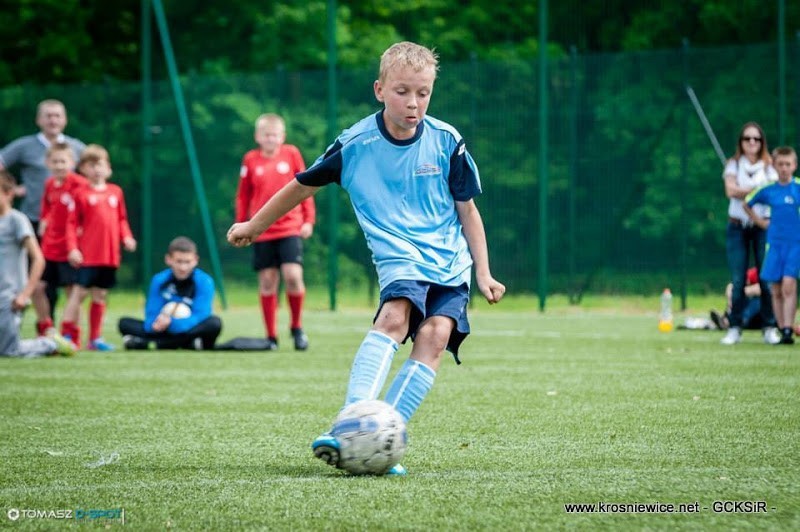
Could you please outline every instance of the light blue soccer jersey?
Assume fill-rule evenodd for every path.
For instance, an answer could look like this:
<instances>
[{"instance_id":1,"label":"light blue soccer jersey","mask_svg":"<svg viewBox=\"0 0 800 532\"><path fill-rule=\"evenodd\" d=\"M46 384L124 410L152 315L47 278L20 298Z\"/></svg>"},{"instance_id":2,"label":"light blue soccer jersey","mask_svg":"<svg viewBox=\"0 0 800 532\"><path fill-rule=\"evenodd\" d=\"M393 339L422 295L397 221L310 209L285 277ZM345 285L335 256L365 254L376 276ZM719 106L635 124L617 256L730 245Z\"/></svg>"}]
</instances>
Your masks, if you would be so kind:
<instances>
[{"instance_id":1,"label":"light blue soccer jersey","mask_svg":"<svg viewBox=\"0 0 800 532\"><path fill-rule=\"evenodd\" d=\"M307 171L296 175L299 183L310 186L322 186L334 182L340 184L348 193L357 218L372 252L381 290L395 280L411 280L426 281L447 286L456 286L470 282L472 260L455 207L455 201L467 201L481 193L478 170L459 133L448 124L427 115L419 125L413 139L395 140L386 129L381 112L365 118L343 132L321 157Z\"/></svg>"}]
</instances>

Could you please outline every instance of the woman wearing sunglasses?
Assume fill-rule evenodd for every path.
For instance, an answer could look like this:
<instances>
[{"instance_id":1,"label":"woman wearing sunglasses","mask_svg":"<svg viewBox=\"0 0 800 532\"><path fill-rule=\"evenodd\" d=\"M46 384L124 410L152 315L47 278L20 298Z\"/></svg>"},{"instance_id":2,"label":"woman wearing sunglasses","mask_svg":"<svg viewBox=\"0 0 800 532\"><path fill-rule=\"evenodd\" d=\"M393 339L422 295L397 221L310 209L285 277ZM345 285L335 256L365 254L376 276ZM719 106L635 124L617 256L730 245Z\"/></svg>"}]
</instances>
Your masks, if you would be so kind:
<instances>
[{"instance_id":1,"label":"woman wearing sunglasses","mask_svg":"<svg viewBox=\"0 0 800 532\"><path fill-rule=\"evenodd\" d=\"M742 316L746 301L745 289L747 271L750 266L750 259L752 254L755 267L760 268L765 253L766 231L754 225L743 208L743 200L752 190L777 180L777 173L772 166L766 138L763 130L760 125L754 122L747 122L741 129L735 154L726 164L723 175L726 196L730 199L728 211L728 220L726 232L726 251L732 285L730 321L730 327L721 342L726 345L732 345L741 341ZM770 288L761 280L761 316L764 326L762 331L765 343L776 344L780 342L780 335L775 326L775 321L770 298ZM768 208L758 204L754 209L763 209L756 213L763 218L769 218Z\"/></svg>"}]
</instances>

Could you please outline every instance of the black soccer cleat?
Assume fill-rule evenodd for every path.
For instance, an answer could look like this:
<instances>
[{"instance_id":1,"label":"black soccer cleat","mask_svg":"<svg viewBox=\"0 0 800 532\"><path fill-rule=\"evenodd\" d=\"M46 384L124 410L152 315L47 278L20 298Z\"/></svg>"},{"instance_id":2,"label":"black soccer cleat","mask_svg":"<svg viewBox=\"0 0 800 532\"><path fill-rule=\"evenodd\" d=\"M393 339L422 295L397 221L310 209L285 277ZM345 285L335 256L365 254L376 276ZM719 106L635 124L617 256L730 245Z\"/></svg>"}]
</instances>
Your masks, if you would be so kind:
<instances>
[{"instance_id":1,"label":"black soccer cleat","mask_svg":"<svg viewBox=\"0 0 800 532\"><path fill-rule=\"evenodd\" d=\"M308 339L306 335L301 328L291 328L291 334L293 338L295 350L303 351L308 348Z\"/></svg>"},{"instance_id":2,"label":"black soccer cleat","mask_svg":"<svg viewBox=\"0 0 800 532\"><path fill-rule=\"evenodd\" d=\"M264 349L270 351L279 349L278 348L278 342L277 338L273 337L269 337L266 339L266 343Z\"/></svg>"},{"instance_id":3,"label":"black soccer cleat","mask_svg":"<svg viewBox=\"0 0 800 532\"><path fill-rule=\"evenodd\" d=\"M149 342L144 338L133 335L126 335L122 337L123 345L126 350L147 350L149 347Z\"/></svg>"}]
</instances>

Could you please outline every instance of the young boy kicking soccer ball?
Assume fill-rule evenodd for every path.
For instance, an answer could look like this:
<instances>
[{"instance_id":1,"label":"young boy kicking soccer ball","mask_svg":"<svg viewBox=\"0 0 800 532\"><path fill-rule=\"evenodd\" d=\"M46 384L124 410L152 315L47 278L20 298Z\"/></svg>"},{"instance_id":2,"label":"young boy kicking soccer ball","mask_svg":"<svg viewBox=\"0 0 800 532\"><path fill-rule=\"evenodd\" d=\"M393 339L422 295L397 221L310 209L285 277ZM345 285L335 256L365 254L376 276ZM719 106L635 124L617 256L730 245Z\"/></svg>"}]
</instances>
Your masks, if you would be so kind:
<instances>
[{"instance_id":1,"label":"young boy kicking soccer ball","mask_svg":"<svg viewBox=\"0 0 800 532\"><path fill-rule=\"evenodd\" d=\"M797 308L797 279L800 274L800 195L800 183L793 177L798 165L796 151L790 147L778 147L773 152L773 165L778 173L778 181L758 189L748 195L743 205L747 213L756 225L767 230L767 250L761 267L760 278L770 283L773 310L781 335L780 344L794 344L793 329ZM756 203L770 206L771 216L769 220L759 217L752 208Z\"/></svg>"},{"instance_id":2,"label":"young boy kicking soccer ball","mask_svg":"<svg viewBox=\"0 0 800 532\"><path fill-rule=\"evenodd\" d=\"M329 183L337 183L348 192L358 220L372 252L381 290L379 307L373 324L354 357L344 406L358 401L377 398L386 380L397 345L411 336L414 343L409 358L402 366L385 395L385 401L395 407L407 423L431 389L445 348L457 358L458 347L470 331L466 312L473 263L478 288L490 304L500 301L506 289L490 272L486 238L481 217L473 200L481 191L478 170L459 133L451 126L426 114L434 86L439 61L430 49L408 42L391 45L382 55L378 80L374 81L374 95L385 107L345 130L311 168L301 173L273 197L247 222L232 225L227 240L237 247L249 244L282 214ZM312 442L313 454L334 466L338 466L340 444L327 432ZM388 474L406 474L399 463Z\"/></svg>"}]
</instances>

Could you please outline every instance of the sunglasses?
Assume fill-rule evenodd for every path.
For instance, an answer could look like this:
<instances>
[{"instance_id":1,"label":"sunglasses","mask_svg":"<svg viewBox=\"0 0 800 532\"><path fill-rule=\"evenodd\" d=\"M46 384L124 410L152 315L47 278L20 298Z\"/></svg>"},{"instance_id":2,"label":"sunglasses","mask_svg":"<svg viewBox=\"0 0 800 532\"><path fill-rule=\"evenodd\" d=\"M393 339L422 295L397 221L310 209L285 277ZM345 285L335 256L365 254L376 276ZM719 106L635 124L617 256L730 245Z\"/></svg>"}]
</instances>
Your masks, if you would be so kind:
<instances>
[{"instance_id":1,"label":"sunglasses","mask_svg":"<svg viewBox=\"0 0 800 532\"><path fill-rule=\"evenodd\" d=\"M739 140L744 141L752 141L761 142L762 140L762 138L761 137L753 136L744 136Z\"/></svg>"}]
</instances>

